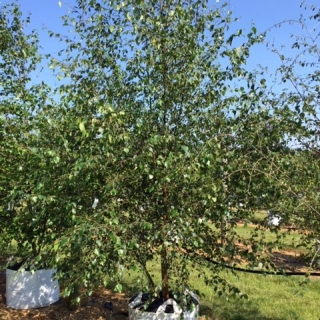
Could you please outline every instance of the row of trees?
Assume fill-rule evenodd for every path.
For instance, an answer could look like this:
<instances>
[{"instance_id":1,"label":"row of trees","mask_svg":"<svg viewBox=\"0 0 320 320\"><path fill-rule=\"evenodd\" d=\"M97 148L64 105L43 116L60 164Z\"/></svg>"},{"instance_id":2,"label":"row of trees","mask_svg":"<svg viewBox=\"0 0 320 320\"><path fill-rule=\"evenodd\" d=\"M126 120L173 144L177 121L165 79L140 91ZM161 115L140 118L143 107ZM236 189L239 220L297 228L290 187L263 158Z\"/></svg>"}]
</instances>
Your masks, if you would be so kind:
<instances>
[{"instance_id":1,"label":"row of trees","mask_svg":"<svg viewBox=\"0 0 320 320\"><path fill-rule=\"evenodd\" d=\"M72 25L76 36L72 38L60 38L66 48L58 55L49 57L49 67L62 82L57 86L34 82L33 75L45 58L40 55L37 33L24 33L25 22L17 5L1 7L0 90L0 162L0 220L6 227L6 241L16 240L19 252L28 253L33 264L55 266L66 288L65 294L77 296L80 288L85 287L88 292L108 279L115 281L117 290L121 290L122 267L141 270L148 281L148 289L157 290L146 263L158 256L161 266L163 297L169 297L169 289L183 292L188 285L189 267L197 268L201 277L217 291L236 295L240 292L228 284L218 275L228 261L232 265L234 256L248 260L249 267L268 260L268 246L253 234L250 240L243 240L235 231L235 219L225 226L226 216L250 222L256 209L274 208L282 211L285 219L298 220L302 229L311 229L312 240L318 237L318 192L319 162L317 154L317 109L319 98L319 56L318 35L310 41L295 40L300 59L292 61L286 60L281 55L280 80L292 83L292 91L272 92L262 72L247 70L246 64L252 46L265 41L266 34L258 34L255 26L246 34L243 30L233 31L233 18L225 5L210 7L206 1L194 0L107 1L77 0L72 12L63 18L64 25ZM300 78L293 72L297 64L307 69L306 79ZM308 64L310 54L318 55L312 65ZM313 19L319 22L319 14L313 11ZM202 273L204 265L212 272ZM301 55L309 52L303 62ZM293 146L293 142L299 142L299 148Z\"/></svg>"}]
</instances>

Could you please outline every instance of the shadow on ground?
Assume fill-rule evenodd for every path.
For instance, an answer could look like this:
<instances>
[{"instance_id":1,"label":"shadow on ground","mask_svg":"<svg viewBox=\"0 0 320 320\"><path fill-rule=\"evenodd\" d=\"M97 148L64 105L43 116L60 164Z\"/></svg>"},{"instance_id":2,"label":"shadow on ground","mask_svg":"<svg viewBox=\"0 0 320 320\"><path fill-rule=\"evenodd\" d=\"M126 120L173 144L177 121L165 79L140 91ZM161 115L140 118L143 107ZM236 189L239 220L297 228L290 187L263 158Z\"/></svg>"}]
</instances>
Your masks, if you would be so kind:
<instances>
[{"instance_id":1,"label":"shadow on ground","mask_svg":"<svg viewBox=\"0 0 320 320\"><path fill-rule=\"evenodd\" d=\"M262 314L260 310L253 305L250 301L241 301L232 300L228 301L224 300L216 300L212 307L205 305L201 306L200 314L206 317L211 320L261 320L286 320L283 318L269 316ZM291 311L290 320L301 320L298 315Z\"/></svg>"}]
</instances>

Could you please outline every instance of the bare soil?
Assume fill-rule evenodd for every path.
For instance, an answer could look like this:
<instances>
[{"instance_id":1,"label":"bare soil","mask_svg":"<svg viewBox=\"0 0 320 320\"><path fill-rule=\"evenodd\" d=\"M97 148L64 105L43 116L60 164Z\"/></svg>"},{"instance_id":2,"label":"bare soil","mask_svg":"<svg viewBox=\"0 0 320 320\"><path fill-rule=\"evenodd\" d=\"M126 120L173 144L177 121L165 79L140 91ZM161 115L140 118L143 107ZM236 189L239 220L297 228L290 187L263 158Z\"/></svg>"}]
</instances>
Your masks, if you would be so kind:
<instances>
[{"instance_id":1,"label":"bare soil","mask_svg":"<svg viewBox=\"0 0 320 320\"><path fill-rule=\"evenodd\" d=\"M277 267L282 269L286 271L287 272L310 272L310 266L308 262L304 259L297 253L293 251L288 251L282 250L284 251L277 251L273 252L273 262ZM317 270L313 270L314 273ZM320 274L320 269L319 272Z\"/></svg>"}]
</instances>

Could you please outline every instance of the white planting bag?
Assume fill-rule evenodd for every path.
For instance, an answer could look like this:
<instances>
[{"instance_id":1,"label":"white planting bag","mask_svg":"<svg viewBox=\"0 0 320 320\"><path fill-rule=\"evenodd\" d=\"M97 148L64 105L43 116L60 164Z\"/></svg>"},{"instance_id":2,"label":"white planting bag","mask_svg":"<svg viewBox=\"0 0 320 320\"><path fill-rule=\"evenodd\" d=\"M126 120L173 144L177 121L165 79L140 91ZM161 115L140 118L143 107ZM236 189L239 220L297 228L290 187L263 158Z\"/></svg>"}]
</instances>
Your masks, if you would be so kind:
<instances>
[{"instance_id":1,"label":"white planting bag","mask_svg":"<svg viewBox=\"0 0 320 320\"><path fill-rule=\"evenodd\" d=\"M7 269L6 272L6 303L8 307L16 309L28 309L48 306L49 305L59 300L60 288L57 280L52 279L56 271L53 269L44 269L33 272Z\"/></svg>"},{"instance_id":2,"label":"white planting bag","mask_svg":"<svg viewBox=\"0 0 320 320\"><path fill-rule=\"evenodd\" d=\"M183 319L186 320L197 320L199 316L199 299L193 292L186 289L184 293L186 296L189 295L191 299L192 302L190 306L190 310L188 310L184 311L183 315Z\"/></svg>"},{"instance_id":3,"label":"white planting bag","mask_svg":"<svg viewBox=\"0 0 320 320\"><path fill-rule=\"evenodd\" d=\"M134 308L136 307L143 304L142 299L142 293L139 293L139 294L133 301L129 303L129 320L176 320L180 319L180 318L182 311L181 309L177 303L174 299L169 299L165 301L162 305L160 305L156 312L151 312L145 311L142 307L142 311L140 308ZM173 313L165 313L165 310L168 304L173 306Z\"/></svg>"},{"instance_id":4,"label":"white planting bag","mask_svg":"<svg viewBox=\"0 0 320 320\"><path fill-rule=\"evenodd\" d=\"M193 320L197 320L199 315L199 300L197 296L192 292L188 290L185 290L185 295L190 297L191 304L189 310L183 311L176 301L173 299L169 299L159 306L156 312L149 312L144 310L143 306L147 303L142 300L142 293L139 293L129 304L129 320L173 320L178 319ZM165 313L167 305L172 305L174 313Z\"/></svg>"}]
</instances>

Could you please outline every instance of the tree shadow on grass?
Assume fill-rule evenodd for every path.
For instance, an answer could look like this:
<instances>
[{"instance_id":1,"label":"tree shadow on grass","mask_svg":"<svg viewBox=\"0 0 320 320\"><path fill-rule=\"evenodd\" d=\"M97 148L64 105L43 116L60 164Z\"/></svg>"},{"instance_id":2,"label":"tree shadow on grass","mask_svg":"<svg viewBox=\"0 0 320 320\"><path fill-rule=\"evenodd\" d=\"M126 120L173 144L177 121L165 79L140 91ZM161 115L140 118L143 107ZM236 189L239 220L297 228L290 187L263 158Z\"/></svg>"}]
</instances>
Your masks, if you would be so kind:
<instances>
[{"instance_id":1,"label":"tree shadow on grass","mask_svg":"<svg viewBox=\"0 0 320 320\"><path fill-rule=\"evenodd\" d=\"M292 311L287 317L277 317L263 314L252 302L248 301L231 300L229 301L218 299L213 302L213 306L204 305L200 305L200 315L205 317L209 320L284 320L288 319L293 320L302 320L296 313Z\"/></svg>"}]
</instances>

